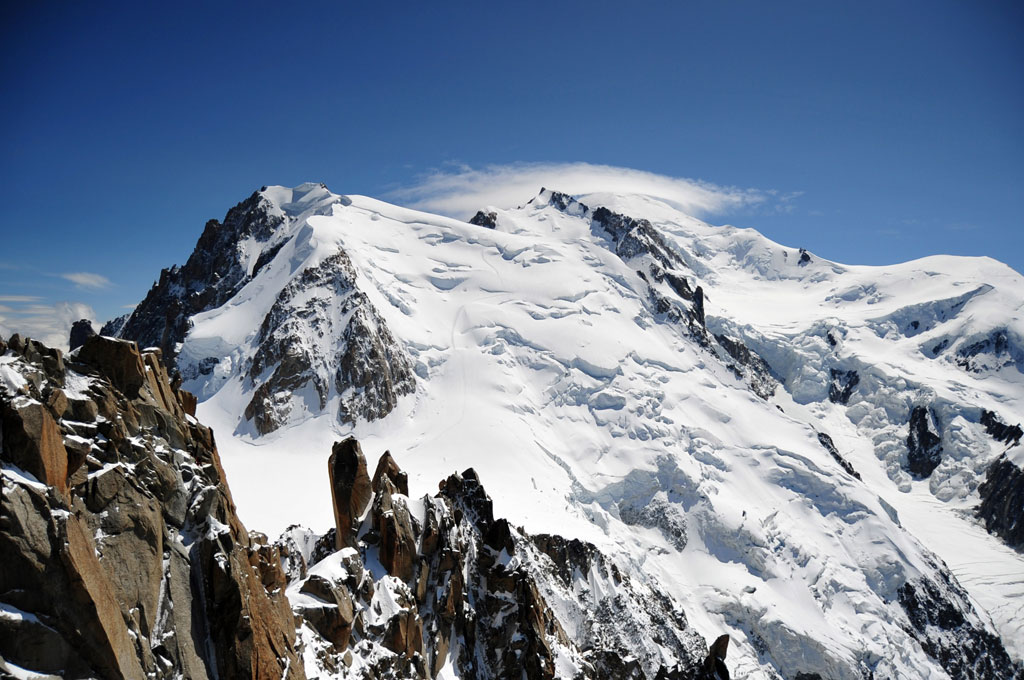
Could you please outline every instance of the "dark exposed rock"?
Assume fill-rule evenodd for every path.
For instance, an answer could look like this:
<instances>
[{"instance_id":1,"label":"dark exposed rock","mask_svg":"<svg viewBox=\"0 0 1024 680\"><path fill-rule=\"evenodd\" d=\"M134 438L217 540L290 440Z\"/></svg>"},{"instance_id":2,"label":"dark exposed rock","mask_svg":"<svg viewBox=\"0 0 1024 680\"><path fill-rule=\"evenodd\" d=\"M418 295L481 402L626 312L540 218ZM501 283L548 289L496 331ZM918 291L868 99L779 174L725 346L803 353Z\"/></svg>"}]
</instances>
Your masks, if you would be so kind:
<instances>
[{"instance_id":1,"label":"dark exposed rock","mask_svg":"<svg viewBox=\"0 0 1024 680\"><path fill-rule=\"evenodd\" d=\"M980 421L985 427L988 434L998 441L1014 446L1019 445L1024 432L1019 423L1015 425L1011 426L1003 422L993 411L983 410Z\"/></svg>"},{"instance_id":2,"label":"dark exposed rock","mask_svg":"<svg viewBox=\"0 0 1024 680\"><path fill-rule=\"evenodd\" d=\"M837 403L843 405L847 404L854 390L860 382L859 373L855 370L843 370L832 368L830 372L829 400L833 403Z\"/></svg>"},{"instance_id":3,"label":"dark exposed rock","mask_svg":"<svg viewBox=\"0 0 1024 680\"><path fill-rule=\"evenodd\" d=\"M496 228L497 213L491 212L478 211L469 221L469 223L474 225L492 229Z\"/></svg>"},{"instance_id":4,"label":"dark exposed rock","mask_svg":"<svg viewBox=\"0 0 1024 680\"><path fill-rule=\"evenodd\" d=\"M713 336L718 344L735 363L731 367L738 377L745 377L755 394L764 399L768 399L774 394L779 382L773 377L773 371L768 363L739 340L731 338L723 334L717 334Z\"/></svg>"},{"instance_id":5,"label":"dark exposed rock","mask_svg":"<svg viewBox=\"0 0 1024 680\"><path fill-rule=\"evenodd\" d=\"M366 461L358 441L351 437L343 441L334 444L328 465L335 519L337 549L355 545L355 532L358 528L358 521L372 498L371 481L367 472Z\"/></svg>"},{"instance_id":6,"label":"dark exposed rock","mask_svg":"<svg viewBox=\"0 0 1024 680\"><path fill-rule=\"evenodd\" d=\"M416 389L412 363L368 298L356 287L354 270L345 251L340 251L303 271L281 290L259 329L256 350L250 363L243 367L253 392L244 412L246 427L264 435L286 424L302 398L301 412L324 410L331 393L340 394L338 418L342 423L379 419L395 408L398 398ZM179 367L177 353L195 315L222 306L276 259L284 246L302 237L286 238L291 232L283 227L293 218L277 209L260 190L230 210L222 222L209 220L186 264L163 270L159 280L123 324L118 319L104 327L103 333L136 341L141 347L159 347L162 360L170 369L179 368L186 381L206 379L221 362L222 356L191 357Z\"/></svg>"},{"instance_id":7,"label":"dark exposed rock","mask_svg":"<svg viewBox=\"0 0 1024 680\"><path fill-rule=\"evenodd\" d=\"M385 451L379 460L374 474L372 480L372 489L374 493L379 493L381 489L381 482L384 477L388 478L400 494L409 496L408 479L408 475L400 469L397 463L391 455L389 451Z\"/></svg>"},{"instance_id":8,"label":"dark exposed rock","mask_svg":"<svg viewBox=\"0 0 1024 680\"><path fill-rule=\"evenodd\" d=\"M59 673L66 678L104 677L145 678L305 677L295 649L295 627L283 590L285 580L277 550L250 537L237 519L210 430L187 418L156 354L140 354L133 343L91 336L66 367L44 346L18 339L21 356L4 366L32 379L19 395L0 384L0 412L4 412L2 458L6 465L33 474L43 485L5 473L0 503L0 602L23 613L17 621L0 621L0 653L6 661L34 671ZM73 371L79 388L72 400L62 392L67 371ZM75 420L54 419L59 410L74 416Z\"/></svg>"},{"instance_id":9,"label":"dark exposed rock","mask_svg":"<svg viewBox=\"0 0 1024 680\"><path fill-rule=\"evenodd\" d=\"M168 366L175 366L177 344L182 341L189 327L189 317L221 305L233 296L251 277L244 264L244 253L240 246L243 239L251 238L266 243L285 219L273 210L269 201L258 192L254 192L251 196L228 211L223 221L211 220L207 222L193 252L184 265L162 270L159 280L116 333L120 337L136 341L141 347L159 347ZM103 334L113 334L115 329L104 327Z\"/></svg>"},{"instance_id":10,"label":"dark exposed rock","mask_svg":"<svg viewBox=\"0 0 1024 680\"><path fill-rule=\"evenodd\" d=\"M859 480L861 476L847 460L840 454L831 437L827 434L822 432L818 432L817 437L820 444L828 451L831 456L846 472Z\"/></svg>"},{"instance_id":11,"label":"dark exposed rock","mask_svg":"<svg viewBox=\"0 0 1024 680\"><path fill-rule=\"evenodd\" d=\"M998 536L1009 545L1018 550L1024 550L1024 469L1016 465L1003 454L989 466L985 480L979 487L979 493L982 501L975 513L984 520L988 531Z\"/></svg>"},{"instance_id":12,"label":"dark exposed rock","mask_svg":"<svg viewBox=\"0 0 1024 680\"><path fill-rule=\"evenodd\" d=\"M249 380L256 388L244 414L262 435L275 430L287 421L292 408L292 394L308 386L316 396L312 410L325 408L332 387L340 396L338 419L344 423L380 419L394 408L399 397L415 390L415 380L411 362L367 297L356 288L354 267L344 251L339 251L314 267L308 268L283 288L261 324L257 350L247 372ZM327 338L326 343L310 344L308 338ZM336 327L335 318L346 319L344 327Z\"/></svg>"},{"instance_id":13,"label":"dark exposed rock","mask_svg":"<svg viewBox=\"0 0 1024 680\"><path fill-rule=\"evenodd\" d=\"M963 345L957 349L955 358L956 364L969 371L979 373L992 370L999 370L1005 367L1013 367L1020 372L1024 373L1024 348L1020 343L1020 339L1013 335L1005 328L1001 328L992 331L985 337L972 343Z\"/></svg>"},{"instance_id":14,"label":"dark exposed rock","mask_svg":"<svg viewBox=\"0 0 1024 680\"><path fill-rule=\"evenodd\" d=\"M813 261L809 253L804 249L800 247L799 252L800 256L798 262L798 266L805 266Z\"/></svg>"},{"instance_id":15,"label":"dark exposed rock","mask_svg":"<svg viewBox=\"0 0 1024 680\"><path fill-rule=\"evenodd\" d=\"M85 318L74 322L71 328L69 340L69 350L73 351L84 344L89 337L96 335L91 322Z\"/></svg>"},{"instance_id":16,"label":"dark exposed rock","mask_svg":"<svg viewBox=\"0 0 1024 680\"><path fill-rule=\"evenodd\" d=\"M92 367L109 380L114 387L129 399L137 399L140 390L147 380L145 366L137 345L133 342L96 335L89 338L77 351L76 360L81 363Z\"/></svg>"},{"instance_id":17,"label":"dark exposed rock","mask_svg":"<svg viewBox=\"0 0 1024 680\"><path fill-rule=\"evenodd\" d=\"M612 677L652 678L667 657L678 661L671 678L693 678L705 655L705 645L670 598L634 583L592 544L551 535L531 537L493 514L493 505L472 468L441 481L437 496L424 498L423 526L403 515L405 496L397 493L393 480L399 476L397 463L387 454L379 465L372 487L376 490L369 519L376 530L367 533L365 524L354 547L365 556L362 562L351 548L342 553L347 577L343 584L308 578L299 589L329 604L332 589L347 588L355 610L349 647L360 653L365 664L357 677L432 677L449 662L461 677L520 678L556 678L556 648L583 660L581 680L595 680ZM294 605L295 614L304 618L326 643L306 637L306 644L318 650L317 662L324 670L344 664L344 657L331 642L333 632L323 607L301 600ZM592 573L621 586L614 600L599 599L579 603L580 611L554 608L572 603ZM394 529L403 525L412 560L411 574L401 574L389 552L402 543ZM560 616L588 622L572 638L561 625ZM375 582L364 565L379 562L390 573ZM313 551L309 566L314 576L328 553ZM389 601L390 612L376 608ZM644 640L642 649L632 648L638 640Z\"/></svg>"},{"instance_id":18,"label":"dark exposed rock","mask_svg":"<svg viewBox=\"0 0 1024 680\"><path fill-rule=\"evenodd\" d=\"M416 548L416 538L411 517L404 496L396 496L398 491L388 476L382 475L377 481L371 514L373 530L379 535L378 548L379 560L389 574L403 581L410 582L414 573Z\"/></svg>"},{"instance_id":19,"label":"dark exposed rock","mask_svg":"<svg viewBox=\"0 0 1024 680\"><path fill-rule=\"evenodd\" d=\"M941 580L934 580L923 576L906 582L898 589L898 599L910 622L909 631L928 655L937 660L951 677L969 680L980 680L992 678L1024 678L1024 669L1010 659L998 637L986 630L974 611L968 596L956 582L945 567L933 565Z\"/></svg>"},{"instance_id":20,"label":"dark exposed rock","mask_svg":"<svg viewBox=\"0 0 1024 680\"><path fill-rule=\"evenodd\" d=\"M909 424L909 433L907 438L908 456L908 468L911 473L922 478L928 477L941 461L942 448L940 431L933 412L925 406L915 406L912 411Z\"/></svg>"},{"instance_id":21,"label":"dark exposed rock","mask_svg":"<svg viewBox=\"0 0 1024 680\"><path fill-rule=\"evenodd\" d=\"M411 361L367 300L365 305L353 315L343 334L345 349L338 362L334 381L336 389L343 395L339 408L339 421L354 424L358 420L376 420L390 413L397 404L398 397L415 391L415 381Z\"/></svg>"},{"instance_id":22,"label":"dark exposed rock","mask_svg":"<svg viewBox=\"0 0 1024 680\"><path fill-rule=\"evenodd\" d=\"M117 317L108 321L101 326L99 333L101 335L112 337L120 337L120 332L131 315L132 314L128 313Z\"/></svg>"},{"instance_id":23,"label":"dark exposed rock","mask_svg":"<svg viewBox=\"0 0 1024 680\"><path fill-rule=\"evenodd\" d=\"M697 680L730 680L730 674L725 663L730 638L728 634L723 634L716 639L709 649L708 654L697 676Z\"/></svg>"}]
</instances>

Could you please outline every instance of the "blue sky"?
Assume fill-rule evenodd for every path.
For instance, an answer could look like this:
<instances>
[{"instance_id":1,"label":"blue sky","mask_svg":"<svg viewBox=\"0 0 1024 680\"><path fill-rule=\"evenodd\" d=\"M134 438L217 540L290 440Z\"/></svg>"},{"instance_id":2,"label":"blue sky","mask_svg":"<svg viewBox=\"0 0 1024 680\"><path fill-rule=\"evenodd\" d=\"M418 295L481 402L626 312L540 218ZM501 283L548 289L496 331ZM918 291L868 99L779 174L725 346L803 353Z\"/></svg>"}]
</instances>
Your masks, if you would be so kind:
<instances>
[{"instance_id":1,"label":"blue sky","mask_svg":"<svg viewBox=\"0 0 1024 680\"><path fill-rule=\"evenodd\" d=\"M0 324L13 331L91 311L101 321L142 298L163 267L186 260L207 218L217 218L261 185L324 181L334 192L366 194L400 202L444 176L499 178L525 163L549 169L575 163L628 168L735 189L760 199L705 206L708 221L754 227L779 242L852 264L885 264L938 253L992 256L1024 271L1024 5L1018 2L716 2L670 3L321 3L7 3L0 16L0 136L3 150L0 168Z\"/></svg>"}]
</instances>

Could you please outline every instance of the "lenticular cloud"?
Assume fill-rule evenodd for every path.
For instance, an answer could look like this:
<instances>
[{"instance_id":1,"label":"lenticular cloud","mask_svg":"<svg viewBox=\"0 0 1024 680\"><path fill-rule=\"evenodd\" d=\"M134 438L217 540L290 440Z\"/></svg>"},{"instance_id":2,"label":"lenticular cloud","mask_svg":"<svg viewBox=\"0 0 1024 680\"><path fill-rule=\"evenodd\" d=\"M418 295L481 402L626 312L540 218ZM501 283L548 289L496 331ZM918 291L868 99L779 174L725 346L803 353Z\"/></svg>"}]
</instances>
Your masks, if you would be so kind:
<instances>
[{"instance_id":1,"label":"lenticular cloud","mask_svg":"<svg viewBox=\"0 0 1024 680\"><path fill-rule=\"evenodd\" d=\"M418 183L392 192L389 198L415 208L465 219L483 207L512 208L521 205L537 194L542 186L575 195L603 192L638 194L654 197L688 214L702 216L729 213L745 207L765 202L773 192L720 186L699 180L672 177L632 169L584 163L490 165L480 170L463 166L451 171L436 171L422 178Z\"/></svg>"}]
</instances>

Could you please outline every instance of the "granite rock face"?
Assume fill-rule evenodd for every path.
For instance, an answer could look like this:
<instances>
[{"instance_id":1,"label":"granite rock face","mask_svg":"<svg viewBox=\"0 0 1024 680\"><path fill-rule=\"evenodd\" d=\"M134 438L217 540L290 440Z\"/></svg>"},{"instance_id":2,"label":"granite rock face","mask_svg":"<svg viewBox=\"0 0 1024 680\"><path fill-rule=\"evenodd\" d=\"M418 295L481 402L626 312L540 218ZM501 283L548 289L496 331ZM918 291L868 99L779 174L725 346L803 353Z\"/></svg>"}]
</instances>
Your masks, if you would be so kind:
<instances>
[{"instance_id":1,"label":"granite rock face","mask_svg":"<svg viewBox=\"0 0 1024 680\"><path fill-rule=\"evenodd\" d=\"M211 431L184 414L189 397L170 383L157 351L141 354L134 343L92 335L67 358L30 340L14 338L2 359L9 379L0 385L3 472L0 505L0 591L0 671L9 663L28 670L71 678L111 677L138 678L304 678L303 668L296 653L294 621L283 592L285 579L279 555L259 537L248 534L237 518Z\"/></svg>"}]
</instances>

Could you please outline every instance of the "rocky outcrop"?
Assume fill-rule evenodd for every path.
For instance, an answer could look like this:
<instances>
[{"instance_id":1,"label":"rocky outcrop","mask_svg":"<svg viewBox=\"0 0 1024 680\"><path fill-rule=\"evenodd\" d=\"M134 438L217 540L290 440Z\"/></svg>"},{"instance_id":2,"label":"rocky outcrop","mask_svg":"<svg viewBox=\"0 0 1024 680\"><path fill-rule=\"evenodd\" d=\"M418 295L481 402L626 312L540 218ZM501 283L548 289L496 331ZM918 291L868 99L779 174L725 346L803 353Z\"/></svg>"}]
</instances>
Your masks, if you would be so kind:
<instances>
[{"instance_id":1,"label":"rocky outcrop","mask_svg":"<svg viewBox=\"0 0 1024 680\"><path fill-rule=\"evenodd\" d=\"M999 328L991 331L984 337L971 341L965 341L955 352L955 362L964 369L976 373L983 373L1001 370L1005 368L1014 368L1019 372L1024 373L1024 348L1019 337L1007 328Z\"/></svg>"},{"instance_id":2,"label":"rocky outcrop","mask_svg":"<svg viewBox=\"0 0 1024 680\"><path fill-rule=\"evenodd\" d=\"M142 678L304 678L296 649L293 617L284 594L285 578L278 553L258 536L248 534L237 518L211 431L185 415L185 392L172 386L156 352L140 353L134 343L92 335L67 358L32 341L13 337L3 366L21 378L0 383L2 486L0 533L0 658L27 670L70 678L105 677Z\"/></svg>"},{"instance_id":3,"label":"rocky outcrop","mask_svg":"<svg viewBox=\"0 0 1024 680\"><path fill-rule=\"evenodd\" d=\"M1011 660L998 637L988 631L975 612L967 594L944 567L932 564L939 581L924 576L906 581L898 590L898 600L909 620L908 632L917 640L928 655L937 660L950 677L966 680L986 680L990 678L1021 679L1024 675L1024 668Z\"/></svg>"},{"instance_id":4,"label":"rocky outcrop","mask_svg":"<svg viewBox=\"0 0 1024 680\"><path fill-rule=\"evenodd\" d=\"M416 390L411 361L365 294L357 289L353 265L345 252L340 250L315 266L305 270L282 289L262 322L256 342L256 350L247 371L248 379L255 389L244 414L261 435L273 431L287 422L295 409L303 408L309 412L325 409L331 394L339 394L338 419L344 423L378 419L388 414L395 406L399 397ZM295 393L308 392L313 403L298 403Z\"/></svg>"},{"instance_id":5,"label":"rocky outcrop","mask_svg":"<svg viewBox=\"0 0 1024 680\"><path fill-rule=\"evenodd\" d=\"M337 550L355 545L355 534L361 517L372 497L371 482L367 472L366 461L358 441L351 437L341 442L335 443L328 461L328 468L335 519Z\"/></svg>"},{"instance_id":6,"label":"rocky outcrop","mask_svg":"<svg viewBox=\"0 0 1024 680\"><path fill-rule=\"evenodd\" d=\"M89 337L96 335L91 322L87 319L82 319L74 322L70 330L69 343L69 350L73 351L84 344Z\"/></svg>"},{"instance_id":7,"label":"rocky outcrop","mask_svg":"<svg viewBox=\"0 0 1024 680\"><path fill-rule=\"evenodd\" d=\"M977 515L984 520L986 527L989 532L998 536L1009 545L1018 550L1024 550L1024 469L1016 465L1003 454L989 466L985 481L980 485L978 490L982 501L977 510Z\"/></svg>"},{"instance_id":8,"label":"rocky outcrop","mask_svg":"<svg viewBox=\"0 0 1024 680\"><path fill-rule=\"evenodd\" d=\"M277 542L292 580L288 592L307 654L325 674L344 667L350 678L396 677L431 678L448 665L462 677L499 678L549 678L562 677L591 678L693 678L700 671L709 651L672 599L636 579L593 545L552 535L530 536L493 515L492 504L474 470L452 475L440 483L438 494L410 502L406 476L388 451L380 457L372 482L365 475L365 465L358 443L350 439L335 445L331 465L336 512L348 517L338 524L337 535L349 537L338 550L322 550L326 539L293 527ZM368 514L359 523L359 493L350 493L357 479L374 493Z\"/></svg>"},{"instance_id":9,"label":"rocky outcrop","mask_svg":"<svg viewBox=\"0 0 1024 680\"><path fill-rule=\"evenodd\" d=\"M470 224L487 228L492 229L496 228L497 220L497 213L491 212L478 211L469 221Z\"/></svg>"},{"instance_id":10,"label":"rocky outcrop","mask_svg":"<svg viewBox=\"0 0 1024 680\"><path fill-rule=\"evenodd\" d=\"M922 478L928 477L940 462L942 453L941 434L933 412L927 407L919 405L914 407L911 413L908 436L906 442L908 450L907 467L912 474Z\"/></svg>"},{"instance_id":11,"label":"rocky outcrop","mask_svg":"<svg viewBox=\"0 0 1024 680\"><path fill-rule=\"evenodd\" d=\"M833 441L830 435L820 432L816 434L819 442L822 446L830 455L847 473L860 480L861 476L855 469L850 462L840 454Z\"/></svg>"},{"instance_id":12,"label":"rocky outcrop","mask_svg":"<svg viewBox=\"0 0 1024 680\"><path fill-rule=\"evenodd\" d=\"M1014 446L1019 445L1024 433L1019 423L1012 426L1002 421L994 412L986 410L982 410L980 421L985 428L987 433L995 439L1010 446Z\"/></svg>"},{"instance_id":13,"label":"rocky outcrop","mask_svg":"<svg viewBox=\"0 0 1024 680\"><path fill-rule=\"evenodd\" d=\"M831 402L843 405L847 404L854 390L860 382L860 377L856 370L844 370L832 368L830 371L830 380L828 397Z\"/></svg>"},{"instance_id":14,"label":"rocky outcrop","mask_svg":"<svg viewBox=\"0 0 1024 680\"><path fill-rule=\"evenodd\" d=\"M224 359L218 347L205 346L190 348L185 341L195 315L221 307L284 255L300 258L290 264L297 273L279 292L264 317L247 358L232 365L232 375L244 375L251 395L240 428L257 435L267 434L307 414L324 411L330 398L337 396L339 422L349 424L378 419L391 412L400 397L416 390L412 363L366 295L356 285L354 267L342 249L330 256L303 266L301 258L310 255L309 232L291 227L312 214L327 214L346 199L330 194L323 185L307 184L293 190L290 203L265 187L228 211L223 221L209 220L186 264L162 270L159 280L127 319L113 321L102 329L103 334L136 341L140 347L160 348L162 361L172 373L176 368L190 387L202 395L208 384L228 377L215 371Z\"/></svg>"},{"instance_id":15,"label":"rocky outcrop","mask_svg":"<svg viewBox=\"0 0 1024 680\"><path fill-rule=\"evenodd\" d=\"M743 379L749 384L752 391L763 399L767 399L774 395L778 382L774 377L770 365L761 357L750 349L741 341L722 334L715 334L714 338L729 360L726 366L733 371L737 378Z\"/></svg>"}]
</instances>

